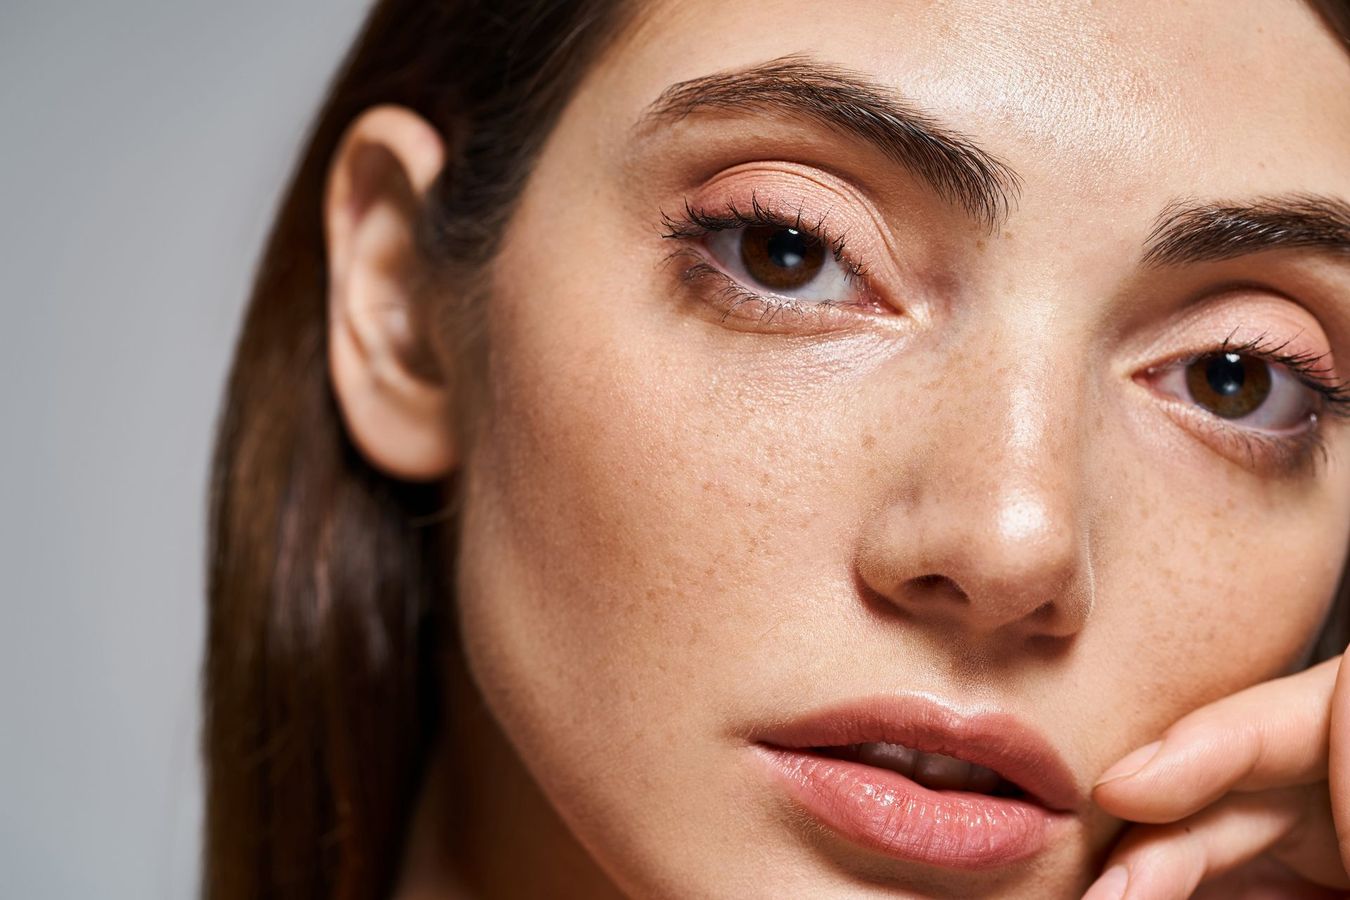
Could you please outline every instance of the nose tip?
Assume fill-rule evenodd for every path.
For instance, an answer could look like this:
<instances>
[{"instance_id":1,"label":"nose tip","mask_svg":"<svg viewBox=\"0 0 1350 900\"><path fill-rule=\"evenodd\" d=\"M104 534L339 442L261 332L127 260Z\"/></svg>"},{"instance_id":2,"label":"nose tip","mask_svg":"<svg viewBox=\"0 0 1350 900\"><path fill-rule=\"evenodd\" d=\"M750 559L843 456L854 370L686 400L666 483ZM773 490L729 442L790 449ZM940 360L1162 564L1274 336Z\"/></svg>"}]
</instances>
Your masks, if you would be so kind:
<instances>
[{"instance_id":1,"label":"nose tip","mask_svg":"<svg viewBox=\"0 0 1350 900\"><path fill-rule=\"evenodd\" d=\"M1091 606L1087 543L1072 509L1063 502L1056 504L1045 493L1028 490L1004 490L992 504L929 504L918 510L890 509L882 516L859 558L859 575L869 587L911 618L938 621L971 631L1067 637L1081 630Z\"/></svg>"}]
</instances>

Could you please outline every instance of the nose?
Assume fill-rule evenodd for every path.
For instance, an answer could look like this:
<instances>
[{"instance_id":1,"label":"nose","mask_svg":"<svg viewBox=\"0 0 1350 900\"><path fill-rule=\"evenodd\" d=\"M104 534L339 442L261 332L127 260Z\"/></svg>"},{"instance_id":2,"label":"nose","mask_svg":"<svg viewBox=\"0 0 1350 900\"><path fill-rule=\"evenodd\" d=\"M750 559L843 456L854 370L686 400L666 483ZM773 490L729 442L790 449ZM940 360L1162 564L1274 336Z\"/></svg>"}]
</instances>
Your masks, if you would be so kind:
<instances>
[{"instance_id":1,"label":"nose","mask_svg":"<svg viewBox=\"0 0 1350 900\"><path fill-rule=\"evenodd\" d=\"M1050 370L1040 377L1009 378L1006 389L969 391L956 384L951 390L965 401L933 405L948 411L927 420L928 445L916 455L920 462L897 466L883 492L887 499L875 509L865 527L857 557L858 575L869 588L913 620L964 630L972 637L1069 637L1083 628L1092 607L1092 586L1088 521L1084 505L1083 427L1076 413L1083 399Z\"/></svg>"}]
</instances>

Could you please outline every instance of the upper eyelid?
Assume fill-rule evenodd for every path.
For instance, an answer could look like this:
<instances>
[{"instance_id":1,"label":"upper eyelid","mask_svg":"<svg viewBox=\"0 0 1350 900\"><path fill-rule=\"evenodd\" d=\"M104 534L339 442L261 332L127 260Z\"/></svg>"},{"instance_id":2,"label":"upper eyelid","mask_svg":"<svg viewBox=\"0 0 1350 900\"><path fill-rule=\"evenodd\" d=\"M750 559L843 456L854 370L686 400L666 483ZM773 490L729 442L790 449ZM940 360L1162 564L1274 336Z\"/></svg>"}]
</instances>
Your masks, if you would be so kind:
<instances>
[{"instance_id":1,"label":"upper eyelid","mask_svg":"<svg viewBox=\"0 0 1350 900\"><path fill-rule=\"evenodd\" d=\"M1220 353L1234 353L1256 357L1270 364L1279 365L1289 370L1293 376L1312 389L1324 394L1329 401L1350 406L1350 381L1333 378L1336 369L1330 364L1331 355L1329 351L1319 353L1308 351L1293 353L1285 349L1297 340L1297 336L1281 340L1265 334L1234 343L1233 332L1219 344L1196 349L1174 355L1164 362L1148 366L1150 372L1187 364L1205 356Z\"/></svg>"},{"instance_id":2,"label":"upper eyelid","mask_svg":"<svg viewBox=\"0 0 1350 900\"><path fill-rule=\"evenodd\" d=\"M1022 181L1010 167L959 132L940 124L927 112L847 69L801 55L790 55L740 70L726 71L676 83L665 90L638 120L639 132L655 124L685 119L701 110L721 108L786 116L864 141L925 182L939 196L962 207L992 231L1013 208Z\"/></svg>"},{"instance_id":3,"label":"upper eyelid","mask_svg":"<svg viewBox=\"0 0 1350 900\"><path fill-rule=\"evenodd\" d=\"M867 262L896 264L915 255L919 236L906 234L903 253L895 230L910 219L893 219L884 212L889 202L875 196L866 186L831 168L788 160L763 159L735 164L672 198L678 206L687 198L695 208L716 210L731 205L747 208L752 195L759 198L762 205L785 215L802 207L804 221L819 220L823 211L832 230L846 234L854 251Z\"/></svg>"},{"instance_id":4,"label":"upper eyelid","mask_svg":"<svg viewBox=\"0 0 1350 900\"><path fill-rule=\"evenodd\" d=\"M836 231L833 226L827 224L828 211L813 219L803 218L803 207L790 215L761 204L752 192L750 214L733 203L728 203L728 211L725 215L713 214L702 208L695 208L686 200L684 222L692 223L700 229L699 233L705 235L710 232L769 225L774 225L804 231L830 248L834 256L846 269L850 277L865 278L868 273L866 263L848 252L848 230ZM662 212L662 221L667 230L666 237L695 237L699 235L683 233L681 227L683 223ZM709 224L717 219L717 226Z\"/></svg>"}]
</instances>

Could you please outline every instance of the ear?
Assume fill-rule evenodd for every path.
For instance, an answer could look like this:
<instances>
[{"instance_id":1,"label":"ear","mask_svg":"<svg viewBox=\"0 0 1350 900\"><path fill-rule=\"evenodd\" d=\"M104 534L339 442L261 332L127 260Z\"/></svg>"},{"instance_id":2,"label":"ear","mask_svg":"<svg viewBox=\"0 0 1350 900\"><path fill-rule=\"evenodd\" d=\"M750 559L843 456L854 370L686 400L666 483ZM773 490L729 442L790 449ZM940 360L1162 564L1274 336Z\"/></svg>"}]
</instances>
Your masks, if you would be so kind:
<instances>
[{"instance_id":1,"label":"ear","mask_svg":"<svg viewBox=\"0 0 1350 900\"><path fill-rule=\"evenodd\" d=\"M330 166L324 200L324 222L327 248L329 305L328 363L330 376L346 428L365 458L385 473L405 480L428 481L447 476L457 463L449 378L440 365L422 291L427 272L416 243L416 229L425 195L444 165L444 144L432 126L410 110L384 105L365 112L348 129Z\"/></svg>"}]
</instances>

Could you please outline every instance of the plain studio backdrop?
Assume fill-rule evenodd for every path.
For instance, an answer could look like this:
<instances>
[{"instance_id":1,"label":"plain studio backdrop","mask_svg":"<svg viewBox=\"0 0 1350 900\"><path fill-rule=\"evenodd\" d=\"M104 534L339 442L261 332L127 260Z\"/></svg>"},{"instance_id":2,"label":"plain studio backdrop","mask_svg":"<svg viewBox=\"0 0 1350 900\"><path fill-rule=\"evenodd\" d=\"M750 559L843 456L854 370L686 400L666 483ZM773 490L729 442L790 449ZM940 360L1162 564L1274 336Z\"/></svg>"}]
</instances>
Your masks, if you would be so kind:
<instances>
[{"instance_id":1,"label":"plain studio backdrop","mask_svg":"<svg viewBox=\"0 0 1350 900\"><path fill-rule=\"evenodd\" d=\"M204 529L207 465L222 385L256 259L280 190L315 108L367 5L363 0L0 0L0 520L0 896L8 898L186 898L196 894L201 806L197 709L204 606Z\"/></svg>"}]
</instances>

